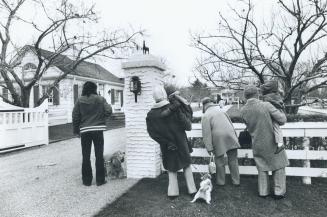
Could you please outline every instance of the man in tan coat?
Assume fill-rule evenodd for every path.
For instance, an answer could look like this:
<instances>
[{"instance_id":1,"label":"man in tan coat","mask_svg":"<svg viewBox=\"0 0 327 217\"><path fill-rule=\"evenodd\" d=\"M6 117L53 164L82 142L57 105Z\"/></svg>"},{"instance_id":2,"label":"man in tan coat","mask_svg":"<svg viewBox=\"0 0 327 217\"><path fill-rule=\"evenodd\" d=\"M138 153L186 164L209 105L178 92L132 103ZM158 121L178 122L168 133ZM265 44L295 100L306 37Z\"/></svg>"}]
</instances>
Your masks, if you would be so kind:
<instances>
[{"instance_id":1,"label":"man in tan coat","mask_svg":"<svg viewBox=\"0 0 327 217\"><path fill-rule=\"evenodd\" d=\"M240 179L238 166L237 149L240 148L235 130L229 117L225 112L221 110L219 106L213 103L210 98L207 97L202 100L204 114L202 118L202 128L203 140L206 148L210 155L212 152L215 156L216 170L216 185L225 185L225 166L224 155L226 152L228 159L228 164L231 174L232 184L236 185L240 185Z\"/></svg>"},{"instance_id":2,"label":"man in tan coat","mask_svg":"<svg viewBox=\"0 0 327 217\"><path fill-rule=\"evenodd\" d=\"M286 121L286 117L284 113L277 109L271 104L268 102L263 102L258 99L258 89L254 86L247 86L244 91L244 96L247 100L246 104L241 110L241 115L252 138L252 146L254 158L258 172L258 184L259 196L266 197L270 194L269 189L269 179L268 172L272 171L274 183L273 188L273 197L276 199L280 199L284 198L286 191L286 182L285 167L289 164L285 150L275 154L276 147L273 128L273 120L282 126Z\"/></svg>"}]
</instances>

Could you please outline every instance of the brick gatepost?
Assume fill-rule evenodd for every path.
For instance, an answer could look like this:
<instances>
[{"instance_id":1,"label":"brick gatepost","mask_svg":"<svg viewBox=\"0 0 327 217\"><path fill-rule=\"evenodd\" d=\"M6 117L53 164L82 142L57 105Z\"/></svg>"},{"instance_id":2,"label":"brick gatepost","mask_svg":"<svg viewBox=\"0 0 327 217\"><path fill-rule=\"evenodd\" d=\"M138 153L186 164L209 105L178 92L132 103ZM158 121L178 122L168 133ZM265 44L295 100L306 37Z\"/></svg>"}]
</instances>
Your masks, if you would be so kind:
<instances>
[{"instance_id":1,"label":"brick gatepost","mask_svg":"<svg viewBox=\"0 0 327 217\"><path fill-rule=\"evenodd\" d=\"M125 73L124 102L124 107L126 127L126 151L127 177L130 178L157 177L161 172L161 163L160 148L159 144L152 140L147 133L146 124L146 117L147 113L155 103L152 96L153 88L159 85L163 85L163 80L165 67L156 56L150 55L136 54L128 59L127 61L122 63L122 67ZM138 76L141 83L141 91L140 95L137 95L137 101L136 103L134 93L130 91L130 83L133 76Z\"/></svg>"}]
</instances>

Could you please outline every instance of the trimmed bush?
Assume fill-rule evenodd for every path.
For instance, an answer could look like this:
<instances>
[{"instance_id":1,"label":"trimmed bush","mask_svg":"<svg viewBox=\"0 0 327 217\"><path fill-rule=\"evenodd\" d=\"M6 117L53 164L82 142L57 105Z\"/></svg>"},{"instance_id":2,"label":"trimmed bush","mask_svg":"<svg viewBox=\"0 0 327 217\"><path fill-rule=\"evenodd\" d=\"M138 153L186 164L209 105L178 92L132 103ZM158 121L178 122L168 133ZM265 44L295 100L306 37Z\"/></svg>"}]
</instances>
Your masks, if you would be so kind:
<instances>
[{"instance_id":1,"label":"trimmed bush","mask_svg":"<svg viewBox=\"0 0 327 217\"><path fill-rule=\"evenodd\" d=\"M327 122L327 115L317 114L294 114L287 114L287 122ZM233 123L243 123L243 121L240 115L236 113L227 111L227 113L230 117ZM201 117L193 117L192 123L200 123L201 121Z\"/></svg>"}]
</instances>

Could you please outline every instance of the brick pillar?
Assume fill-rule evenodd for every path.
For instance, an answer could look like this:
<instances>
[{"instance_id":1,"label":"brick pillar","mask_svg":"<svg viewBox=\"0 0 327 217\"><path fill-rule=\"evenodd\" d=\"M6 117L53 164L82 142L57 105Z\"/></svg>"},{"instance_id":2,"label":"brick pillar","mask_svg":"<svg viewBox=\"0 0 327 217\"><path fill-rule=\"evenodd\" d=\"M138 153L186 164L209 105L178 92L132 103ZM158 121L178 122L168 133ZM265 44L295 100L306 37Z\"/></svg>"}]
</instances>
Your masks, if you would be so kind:
<instances>
[{"instance_id":1,"label":"brick pillar","mask_svg":"<svg viewBox=\"0 0 327 217\"><path fill-rule=\"evenodd\" d=\"M122 67L125 73L124 102L124 107L126 126L126 148L127 178L138 178L149 177L153 178L157 176L161 173L161 161L159 144L152 140L147 133L146 124L146 117L147 113L155 103L152 96L153 88L159 85L163 85L163 79L165 67L159 60L159 59L152 55L137 54L128 59L126 62L122 63ZM133 76L139 76L141 83L141 94L137 96L137 102L135 102L134 93L130 92L130 81Z\"/></svg>"}]
</instances>

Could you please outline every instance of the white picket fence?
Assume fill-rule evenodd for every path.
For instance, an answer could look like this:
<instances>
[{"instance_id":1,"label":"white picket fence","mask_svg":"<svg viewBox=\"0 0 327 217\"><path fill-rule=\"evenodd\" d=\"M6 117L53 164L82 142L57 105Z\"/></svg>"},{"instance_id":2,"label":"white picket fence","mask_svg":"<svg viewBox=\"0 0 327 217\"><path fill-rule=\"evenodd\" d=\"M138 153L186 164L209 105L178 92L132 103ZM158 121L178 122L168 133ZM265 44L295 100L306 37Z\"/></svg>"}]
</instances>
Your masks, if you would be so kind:
<instances>
[{"instance_id":1,"label":"white picket fence","mask_svg":"<svg viewBox=\"0 0 327 217\"><path fill-rule=\"evenodd\" d=\"M297 122L295 123L286 123L282 128L284 137L304 137L303 142L304 150L287 150L287 155L289 159L303 160L303 167L287 167L286 172L287 176L298 176L303 177L303 182L306 184L311 184L311 177L327 177L327 168L310 168L310 160L327 160L327 151L322 151L310 150L310 146L309 137L327 137L327 123L321 122ZM239 166L240 174L249 175L258 175L257 170L255 166ZM192 131L187 132L188 137L198 138L202 136L202 130L200 124L193 124ZM238 158L253 158L252 149L238 149ZM209 157L209 156L205 148L194 148L192 155L192 157ZM208 172L208 165L192 165L193 172ZM235 123L234 126L238 134L245 128L245 124ZM228 167L226 165L226 173L229 173Z\"/></svg>"},{"instance_id":2,"label":"white picket fence","mask_svg":"<svg viewBox=\"0 0 327 217\"><path fill-rule=\"evenodd\" d=\"M47 144L49 143L48 134L48 102L44 100L43 104L38 107L34 108L23 108L10 105L3 102L0 103L0 153L2 153L10 151L24 148L38 145Z\"/></svg>"}]
</instances>

